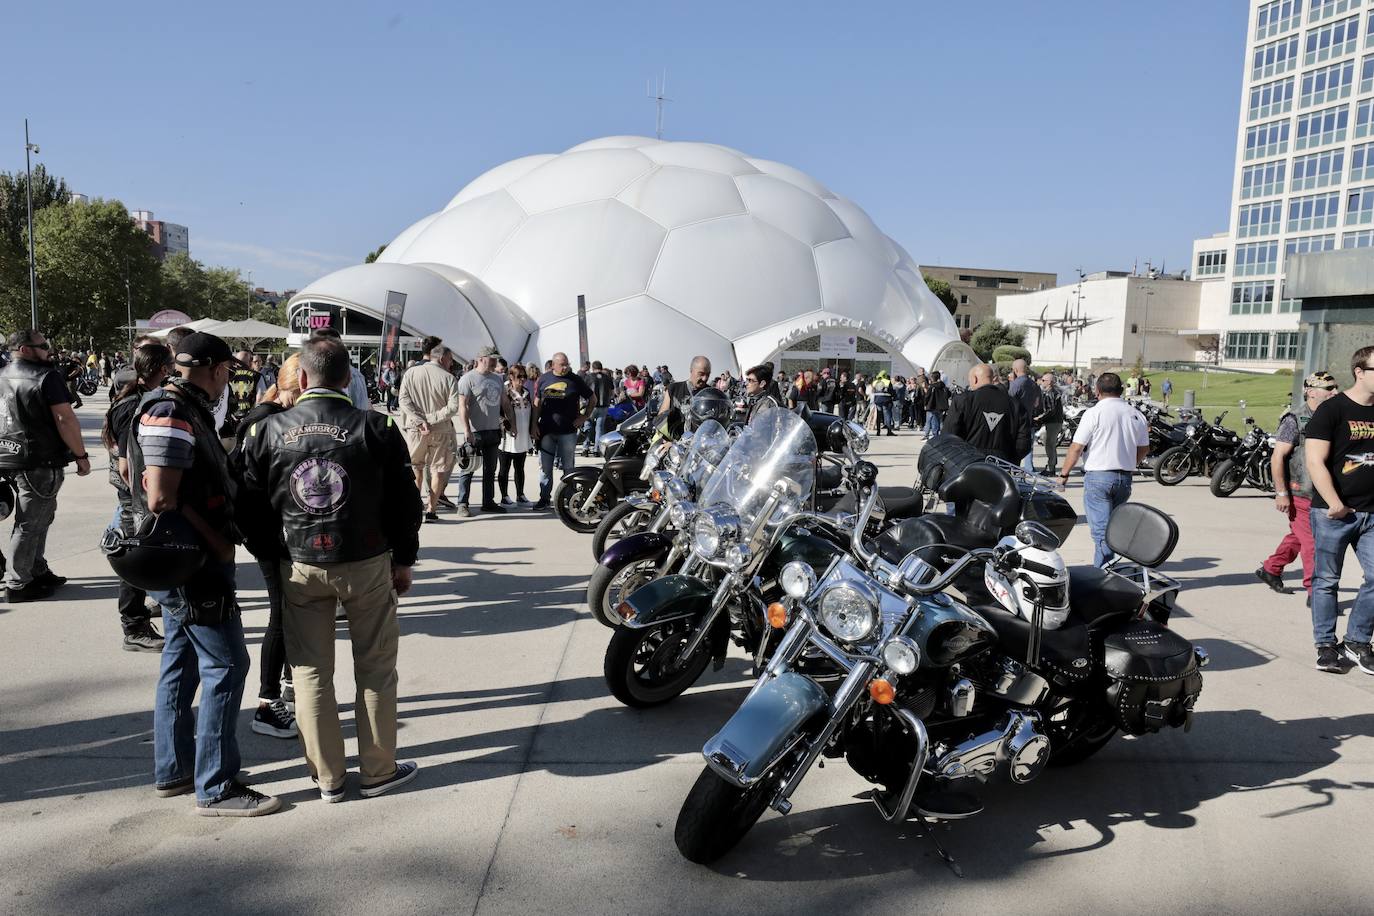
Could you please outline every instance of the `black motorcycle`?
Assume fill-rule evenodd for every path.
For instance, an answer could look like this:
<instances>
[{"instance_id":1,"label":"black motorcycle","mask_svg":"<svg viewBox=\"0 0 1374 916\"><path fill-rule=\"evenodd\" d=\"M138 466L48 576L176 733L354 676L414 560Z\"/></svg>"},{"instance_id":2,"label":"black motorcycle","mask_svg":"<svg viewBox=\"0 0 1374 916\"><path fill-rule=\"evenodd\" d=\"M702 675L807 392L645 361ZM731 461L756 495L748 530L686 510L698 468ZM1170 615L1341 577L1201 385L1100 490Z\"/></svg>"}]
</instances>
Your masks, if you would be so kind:
<instances>
[{"instance_id":1,"label":"black motorcycle","mask_svg":"<svg viewBox=\"0 0 1374 916\"><path fill-rule=\"evenodd\" d=\"M1200 419L1188 424L1184 431L1184 440L1181 444L1170 447L1161 453L1155 465L1154 474L1157 481L1164 486L1175 486L1191 475L1211 477L1219 464L1224 460L1233 456L1240 443L1240 437L1233 431L1221 425L1226 415L1225 411L1210 424Z\"/></svg>"},{"instance_id":2,"label":"black motorcycle","mask_svg":"<svg viewBox=\"0 0 1374 916\"><path fill-rule=\"evenodd\" d=\"M1210 488L1213 496L1228 497L1246 483L1264 492L1273 492L1274 488L1271 460L1275 441L1251 418L1246 418L1247 433L1232 456L1221 460L1213 470L1210 481Z\"/></svg>"},{"instance_id":3,"label":"black motorcycle","mask_svg":"<svg viewBox=\"0 0 1374 916\"><path fill-rule=\"evenodd\" d=\"M1118 731L1137 736L1190 724L1206 654L1144 614L1148 593L1135 582L1097 567L1074 568L1056 595L1040 584L1057 569L1027 557L1054 550L1058 539L1038 522L1018 525L1015 548L1002 545L963 552L935 543L902 555L865 542L863 532L877 495L869 494L847 550L820 572L799 561L782 570L787 596L769 623L787 631L740 709L704 746L705 767L683 803L674 830L681 855L697 863L711 863L734 847L768 807L787 815L800 782L822 757L841 758L876 787L869 796L885 821L961 819L981 812L983 803L970 790L992 777L1018 785L1032 782L1046 766L1079 763L1106 746ZM1177 542L1177 528L1167 516L1142 504L1126 503L1113 514L1106 537L1113 550L1146 569L1162 564ZM971 606L950 596L946 590L976 567L1011 584L1028 599L1029 618L998 605ZM1056 629L1046 627L1046 607L1068 605L1068 615Z\"/></svg>"},{"instance_id":4,"label":"black motorcycle","mask_svg":"<svg viewBox=\"0 0 1374 916\"><path fill-rule=\"evenodd\" d=\"M562 476L554 497L554 504L558 517L568 528L581 533L594 533L607 513L628 494L646 491L648 474L682 430L681 413L673 410L663 417L654 416L646 406L621 422L615 431L603 434L597 444L606 461L600 466L580 466Z\"/></svg>"}]
</instances>

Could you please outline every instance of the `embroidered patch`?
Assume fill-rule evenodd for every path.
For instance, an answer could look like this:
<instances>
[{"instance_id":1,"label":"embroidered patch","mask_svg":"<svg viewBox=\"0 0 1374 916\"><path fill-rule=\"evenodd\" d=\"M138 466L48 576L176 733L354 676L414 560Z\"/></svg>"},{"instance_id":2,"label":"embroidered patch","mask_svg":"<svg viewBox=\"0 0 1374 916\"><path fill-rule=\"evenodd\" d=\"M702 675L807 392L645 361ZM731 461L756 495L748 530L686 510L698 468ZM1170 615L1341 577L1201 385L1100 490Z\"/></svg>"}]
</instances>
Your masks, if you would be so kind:
<instances>
[{"instance_id":1,"label":"embroidered patch","mask_svg":"<svg viewBox=\"0 0 1374 916\"><path fill-rule=\"evenodd\" d=\"M304 437L324 436L343 444L347 437L346 431L341 427L331 424L318 423L304 425L287 429L283 435L284 445L291 446Z\"/></svg>"},{"instance_id":2,"label":"embroidered patch","mask_svg":"<svg viewBox=\"0 0 1374 916\"><path fill-rule=\"evenodd\" d=\"M988 412L982 412L990 432L994 430L1002 420L1004 415L1000 413Z\"/></svg>"},{"instance_id":3,"label":"embroidered patch","mask_svg":"<svg viewBox=\"0 0 1374 916\"><path fill-rule=\"evenodd\" d=\"M339 539L335 534L327 532L321 532L314 535L308 539L308 544L312 549L321 550L335 550L339 545Z\"/></svg>"},{"instance_id":4,"label":"embroidered patch","mask_svg":"<svg viewBox=\"0 0 1374 916\"><path fill-rule=\"evenodd\" d=\"M291 495L299 507L309 513L319 515L327 514L344 505L348 500L349 480L346 470L338 463L322 458L314 457L301 462L292 472L289 484Z\"/></svg>"}]
</instances>

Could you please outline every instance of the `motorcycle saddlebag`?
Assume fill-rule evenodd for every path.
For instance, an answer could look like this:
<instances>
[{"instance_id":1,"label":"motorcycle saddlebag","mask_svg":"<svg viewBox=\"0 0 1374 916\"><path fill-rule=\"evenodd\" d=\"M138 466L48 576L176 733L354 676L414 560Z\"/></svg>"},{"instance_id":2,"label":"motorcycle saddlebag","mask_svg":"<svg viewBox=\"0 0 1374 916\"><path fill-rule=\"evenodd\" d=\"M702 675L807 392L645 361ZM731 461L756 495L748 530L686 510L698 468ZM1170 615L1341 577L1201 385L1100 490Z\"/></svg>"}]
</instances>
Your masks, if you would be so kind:
<instances>
[{"instance_id":1,"label":"motorcycle saddlebag","mask_svg":"<svg viewBox=\"0 0 1374 916\"><path fill-rule=\"evenodd\" d=\"M1104 640L1104 658L1108 681L1106 698L1118 725L1126 733L1137 735L1158 732L1163 728L1186 725L1202 687L1202 677L1191 643L1171 630L1150 620L1134 621L1124 628L1106 636Z\"/></svg>"}]
</instances>

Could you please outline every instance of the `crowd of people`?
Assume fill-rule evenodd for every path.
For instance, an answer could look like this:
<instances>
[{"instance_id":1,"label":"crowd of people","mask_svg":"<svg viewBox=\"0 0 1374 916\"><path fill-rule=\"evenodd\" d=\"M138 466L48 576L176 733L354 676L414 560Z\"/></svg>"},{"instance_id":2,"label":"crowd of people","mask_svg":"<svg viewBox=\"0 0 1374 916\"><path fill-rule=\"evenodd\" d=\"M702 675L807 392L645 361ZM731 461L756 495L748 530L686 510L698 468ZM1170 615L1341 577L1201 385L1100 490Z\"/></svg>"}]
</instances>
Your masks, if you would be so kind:
<instances>
[{"instance_id":1,"label":"crowd of people","mask_svg":"<svg viewBox=\"0 0 1374 916\"><path fill-rule=\"evenodd\" d=\"M464 363L440 338L424 339L419 357L397 373L389 362L376 382L385 408L374 411L368 385L334 330L321 329L277 366L208 334L177 327L163 339L140 337L128 358L106 358L112 399L101 430L117 504L103 545L121 579L117 603L126 649L162 655L154 703L155 793L164 797L193 793L198 814L245 817L272 812L280 802L241 783L234 721L250 667L236 600L235 545L243 544L259 565L268 593L269 623L261 648L254 732L301 741L308 770L325 802L345 795L345 758L333 683L335 620L346 619L354 657L360 795L381 795L413 779L418 766L396 756L397 600L409 590L423 523L438 521L441 507L470 517L473 479L481 468L480 512L499 514L516 505L548 510L556 470L572 471L579 455L594 452L611 408L667 410L713 385L731 399L746 422L762 409L823 409L891 433L905 425L929 437L950 433L992 456L1034 471L1033 435L1040 430L1046 450L1043 470L1065 481L1082 462L1085 510L1098 566L1113 556L1104 536L1112 509L1130 498L1135 473L1150 446L1145 417L1122 397L1149 381L1108 372L1085 379L1032 371L1018 359L1004 379L993 365L976 364L958 389L936 372L899 376L806 370L780 381L771 362L751 367L738 380L697 356L679 380L666 368L613 370L589 361L576 372L562 352L540 365L509 363L491 347ZM1275 452L1276 507L1288 520L1288 535L1256 575L1281 591L1283 567L1301 557L1320 669L1341 670L1342 656L1374 675L1374 348L1365 347L1352 360L1353 385L1344 392L1327 372L1307 377L1304 403L1283 416ZM48 599L66 582L48 566L45 549L67 463L83 476L91 470L63 365L41 330L12 333L0 379L0 477L12 491L14 526L3 578L10 603ZM1336 590L1346 549L1353 550L1366 575L1342 642L1336 639ZM1066 401L1090 388L1096 400L1082 415L1061 463L1057 449ZM526 458L539 455L537 499L527 500ZM456 469L456 502L445 496ZM177 564L199 559L181 578Z\"/></svg>"}]
</instances>

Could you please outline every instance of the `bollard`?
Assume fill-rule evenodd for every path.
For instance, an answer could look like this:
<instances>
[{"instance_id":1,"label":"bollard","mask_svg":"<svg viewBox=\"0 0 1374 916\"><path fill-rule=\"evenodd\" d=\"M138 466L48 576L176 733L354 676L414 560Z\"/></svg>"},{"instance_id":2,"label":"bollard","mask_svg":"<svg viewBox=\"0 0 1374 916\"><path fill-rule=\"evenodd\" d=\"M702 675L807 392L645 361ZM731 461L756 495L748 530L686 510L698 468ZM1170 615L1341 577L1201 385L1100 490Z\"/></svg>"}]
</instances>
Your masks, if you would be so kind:
<instances>
[{"instance_id":1,"label":"bollard","mask_svg":"<svg viewBox=\"0 0 1374 916\"><path fill-rule=\"evenodd\" d=\"M1195 408L1196 395L1194 389L1186 389L1184 393L1182 409L1191 410Z\"/></svg>"}]
</instances>

